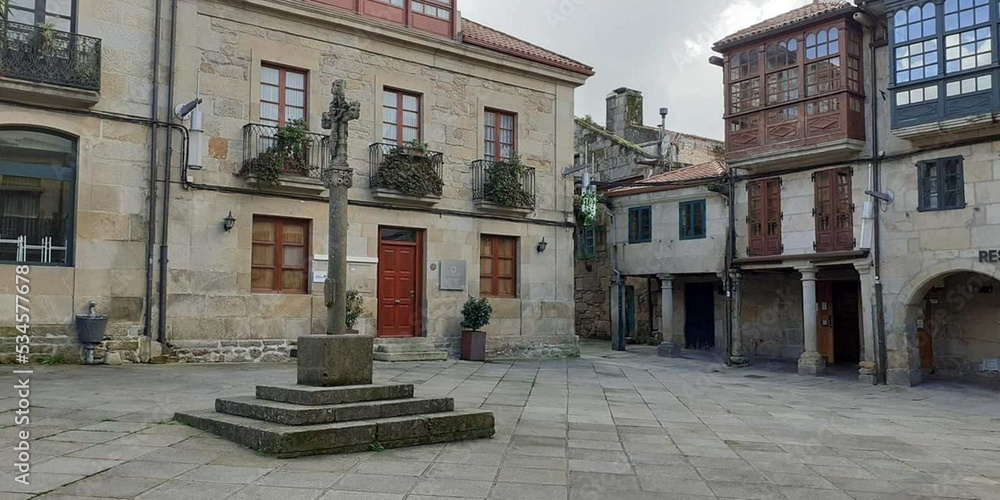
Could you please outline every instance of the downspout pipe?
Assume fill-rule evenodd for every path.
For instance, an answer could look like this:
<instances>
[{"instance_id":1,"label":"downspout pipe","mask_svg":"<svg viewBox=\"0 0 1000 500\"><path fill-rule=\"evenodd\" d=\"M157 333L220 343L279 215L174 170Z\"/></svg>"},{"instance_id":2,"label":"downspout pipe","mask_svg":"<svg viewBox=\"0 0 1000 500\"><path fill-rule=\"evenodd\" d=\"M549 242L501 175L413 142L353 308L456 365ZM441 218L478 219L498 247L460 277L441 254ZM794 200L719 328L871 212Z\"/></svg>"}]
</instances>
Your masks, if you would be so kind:
<instances>
[{"instance_id":1,"label":"downspout pipe","mask_svg":"<svg viewBox=\"0 0 1000 500\"><path fill-rule=\"evenodd\" d=\"M161 344L166 342L166 317L168 254L169 216L171 181L172 135L168 135L166 145L165 156L165 171L161 229L160 234L159 272L158 295L158 318L157 339ZM177 12L178 0L171 0L171 31L169 45L167 100L168 108L172 105L175 80L175 65L177 24ZM168 112L168 122L174 124L173 114Z\"/></svg>"},{"instance_id":2,"label":"downspout pipe","mask_svg":"<svg viewBox=\"0 0 1000 500\"><path fill-rule=\"evenodd\" d=\"M150 129L150 149L148 170L149 174L148 191L149 191L147 208L148 218L145 254L146 262L143 326L143 335L151 336L153 288L153 269L154 265L153 256L156 234L155 225L156 221L157 185L158 174L156 164L158 136L159 128L155 122L159 121L158 93L161 17L161 0L155 0L152 70L151 118L153 122Z\"/></svg>"},{"instance_id":3,"label":"downspout pipe","mask_svg":"<svg viewBox=\"0 0 1000 500\"><path fill-rule=\"evenodd\" d=\"M734 352L734 326L733 317L736 312L734 308L734 297L733 274L736 270L733 264L736 248L735 210L736 178L734 169L729 168L727 174L729 193L727 198L728 204L728 222L725 261L726 309L727 313L725 326L726 330L727 349L726 364L731 364L734 357L739 356L739 353Z\"/></svg>"}]
</instances>

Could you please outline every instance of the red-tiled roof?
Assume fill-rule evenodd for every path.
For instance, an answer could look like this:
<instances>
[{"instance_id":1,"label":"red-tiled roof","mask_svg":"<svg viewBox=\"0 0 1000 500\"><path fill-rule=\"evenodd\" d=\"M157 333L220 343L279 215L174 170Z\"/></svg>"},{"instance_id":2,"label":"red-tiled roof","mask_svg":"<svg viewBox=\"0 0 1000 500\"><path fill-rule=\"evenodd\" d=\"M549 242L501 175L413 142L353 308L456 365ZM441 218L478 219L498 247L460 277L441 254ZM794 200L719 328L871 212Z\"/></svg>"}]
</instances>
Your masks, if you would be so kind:
<instances>
[{"instance_id":1,"label":"red-tiled roof","mask_svg":"<svg viewBox=\"0 0 1000 500\"><path fill-rule=\"evenodd\" d=\"M767 20L761 22L732 34L717 42L714 47L720 47L730 45L735 42L792 25L827 14L843 10L850 10L854 8L849 2L838 0L813 0L811 3Z\"/></svg>"},{"instance_id":2,"label":"red-tiled roof","mask_svg":"<svg viewBox=\"0 0 1000 500\"><path fill-rule=\"evenodd\" d=\"M607 193L608 196L621 196L646 192L676 189L685 185L692 181L713 179L725 175L728 166L722 161L715 160L682 168L665 173L656 175L637 182L632 185L610 189Z\"/></svg>"},{"instance_id":3,"label":"red-tiled roof","mask_svg":"<svg viewBox=\"0 0 1000 500\"><path fill-rule=\"evenodd\" d=\"M464 18L462 24L462 42L501 52L506 54L565 69L589 76L594 74L593 68L577 61L504 33Z\"/></svg>"}]
</instances>

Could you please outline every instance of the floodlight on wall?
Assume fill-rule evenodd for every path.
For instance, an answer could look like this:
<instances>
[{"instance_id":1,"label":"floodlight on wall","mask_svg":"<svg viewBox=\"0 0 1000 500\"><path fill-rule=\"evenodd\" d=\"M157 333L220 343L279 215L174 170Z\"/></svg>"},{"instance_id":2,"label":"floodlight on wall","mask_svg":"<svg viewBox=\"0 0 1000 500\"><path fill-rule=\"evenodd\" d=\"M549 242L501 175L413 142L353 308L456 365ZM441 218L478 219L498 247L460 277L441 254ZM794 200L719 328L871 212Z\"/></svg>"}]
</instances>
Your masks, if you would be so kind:
<instances>
[{"instance_id":1,"label":"floodlight on wall","mask_svg":"<svg viewBox=\"0 0 1000 500\"><path fill-rule=\"evenodd\" d=\"M864 191L866 194L886 203L891 204L894 200L894 195L891 191L877 192L869 190Z\"/></svg>"},{"instance_id":2,"label":"floodlight on wall","mask_svg":"<svg viewBox=\"0 0 1000 500\"><path fill-rule=\"evenodd\" d=\"M177 118L183 121L190 118L191 122L189 129L189 138L187 164L187 168L193 170L198 170L202 169L202 136L203 132L202 125L202 113L198 106L204 101L200 97L186 103L178 105L174 108L174 113Z\"/></svg>"}]
</instances>

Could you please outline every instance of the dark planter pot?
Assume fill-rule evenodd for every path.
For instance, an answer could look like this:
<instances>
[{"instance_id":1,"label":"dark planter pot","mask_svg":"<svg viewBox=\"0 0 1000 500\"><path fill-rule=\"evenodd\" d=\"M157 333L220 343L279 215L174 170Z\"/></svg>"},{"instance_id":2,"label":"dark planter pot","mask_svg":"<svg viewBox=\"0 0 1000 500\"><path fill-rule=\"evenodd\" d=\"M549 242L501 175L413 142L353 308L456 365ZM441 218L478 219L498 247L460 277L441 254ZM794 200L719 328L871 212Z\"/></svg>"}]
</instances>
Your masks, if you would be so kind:
<instances>
[{"instance_id":1,"label":"dark planter pot","mask_svg":"<svg viewBox=\"0 0 1000 500\"><path fill-rule=\"evenodd\" d=\"M76 324L78 339L81 344L95 344L103 341L107 322L107 316L76 316Z\"/></svg>"},{"instance_id":2,"label":"dark planter pot","mask_svg":"<svg viewBox=\"0 0 1000 500\"><path fill-rule=\"evenodd\" d=\"M466 330L462 332L461 343L461 351L460 356L462 360L475 361L486 361L486 333L479 331L470 331Z\"/></svg>"}]
</instances>

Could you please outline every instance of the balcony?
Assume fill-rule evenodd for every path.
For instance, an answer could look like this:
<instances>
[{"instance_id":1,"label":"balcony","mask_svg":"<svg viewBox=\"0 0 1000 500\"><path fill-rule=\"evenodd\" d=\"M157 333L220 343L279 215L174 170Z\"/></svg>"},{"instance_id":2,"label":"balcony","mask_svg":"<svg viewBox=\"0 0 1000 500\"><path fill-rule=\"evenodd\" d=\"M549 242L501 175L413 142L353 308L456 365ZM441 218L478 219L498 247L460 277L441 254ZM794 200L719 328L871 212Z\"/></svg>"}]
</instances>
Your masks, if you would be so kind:
<instances>
[{"instance_id":1,"label":"balcony","mask_svg":"<svg viewBox=\"0 0 1000 500\"><path fill-rule=\"evenodd\" d=\"M432 205L441 200L443 188L443 153L430 151L422 144L407 144L403 145L384 143L374 143L369 147L370 161L369 185L373 197L389 201L415 204Z\"/></svg>"},{"instance_id":2,"label":"balcony","mask_svg":"<svg viewBox=\"0 0 1000 500\"><path fill-rule=\"evenodd\" d=\"M805 166L851 159L863 150L865 137L864 108L864 98L849 92L843 92L836 94L829 94L807 100L769 108L729 119L727 130L727 160L731 166L759 171L767 169L791 166Z\"/></svg>"},{"instance_id":3,"label":"balcony","mask_svg":"<svg viewBox=\"0 0 1000 500\"><path fill-rule=\"evenodd\" d=\"M101 39L53 30L49 27L35 26L0 19L0 94L19 101L41 104L53 104L75 107L90 107L98 102L101 79Z\"/></svg>"},{"instance_id":4,"label":"balcony","mask_svg":"<svg viewBox=\"0 0 1000 500\"><path fill-rule=\"evenodd\" d=\"M308 132L303 122L296 122L283 127L255 124L247 124L243 130L244 152L241 168L237 175L243 177L250 183L263 190L294 192L313 194L322 193L325 189L320 178L321 173L328 163L328 135Z\"/></svg>"},{"instance_id":5,"label":"balcony","mask_svg":"<svg viewBox=\"0 0 1000 500\"><path fill-rule=\"evenodd\" d=\"M536 204L535 177L535 169L523 165L517 156L510 159L492 160L478 160L472 163L473 181L473 198L477 207L483 210L522 214L527 214L533 212Z\"/></svg>"}]
</instances>

